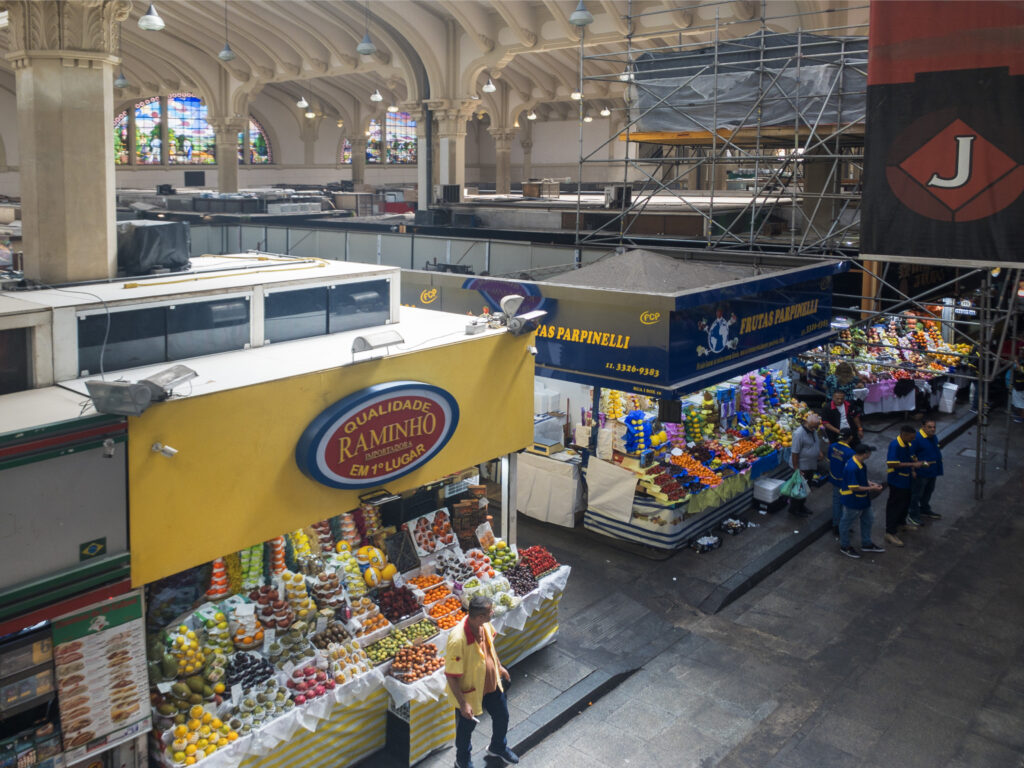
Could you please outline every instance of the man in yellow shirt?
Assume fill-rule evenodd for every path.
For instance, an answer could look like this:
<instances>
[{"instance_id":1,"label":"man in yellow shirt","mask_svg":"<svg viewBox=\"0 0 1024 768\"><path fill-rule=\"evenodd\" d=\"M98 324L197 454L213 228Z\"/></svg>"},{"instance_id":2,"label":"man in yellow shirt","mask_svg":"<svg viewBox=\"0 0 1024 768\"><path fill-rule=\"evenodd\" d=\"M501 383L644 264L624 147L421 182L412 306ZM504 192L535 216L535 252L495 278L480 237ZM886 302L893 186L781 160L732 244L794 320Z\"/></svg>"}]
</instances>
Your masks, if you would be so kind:
<instances>
[{"instance_id":1,"label":"man in yellow shirt","mask_svg":"<svg viewBox=\"0 0 1024 768\"><path fill-rule=\"evenodd\" d=\"M500 679L510 680L509 672L500 663L494 644L495 630L489 622L494 611L490 598L476 596L470 602L466 618L450 632L446 645L445 670L449 689L458 706L456 710L456 768L473 768L471 757L471 736L480 715L485 709L492 719L492 734L487 754L501 759L506 763L518 763L520 758L507 746L506 737L509 719L506 697Z\"/></svg>"}]
</instances>

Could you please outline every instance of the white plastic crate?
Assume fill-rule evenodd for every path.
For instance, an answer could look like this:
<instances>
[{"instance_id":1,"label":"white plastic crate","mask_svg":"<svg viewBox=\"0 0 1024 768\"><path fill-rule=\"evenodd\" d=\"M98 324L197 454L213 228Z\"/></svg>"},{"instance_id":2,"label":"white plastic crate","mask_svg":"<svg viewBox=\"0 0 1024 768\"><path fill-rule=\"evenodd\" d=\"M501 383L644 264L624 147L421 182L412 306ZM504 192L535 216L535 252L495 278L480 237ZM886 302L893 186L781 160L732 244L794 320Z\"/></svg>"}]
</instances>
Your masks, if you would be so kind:
<instances>
[{"instance_id":1,"label":"white plastic crate","mask_svg":"<svg viewBox=\"0 0 1024 768\"><path fill-rule=\"evenodd\" d=\"M766 502L768 503L776 501L780 496L780 490L785 481L784 479L764 478L760 478L754 482L753 496L755 500Z\"/></svg>"}]
</instances>

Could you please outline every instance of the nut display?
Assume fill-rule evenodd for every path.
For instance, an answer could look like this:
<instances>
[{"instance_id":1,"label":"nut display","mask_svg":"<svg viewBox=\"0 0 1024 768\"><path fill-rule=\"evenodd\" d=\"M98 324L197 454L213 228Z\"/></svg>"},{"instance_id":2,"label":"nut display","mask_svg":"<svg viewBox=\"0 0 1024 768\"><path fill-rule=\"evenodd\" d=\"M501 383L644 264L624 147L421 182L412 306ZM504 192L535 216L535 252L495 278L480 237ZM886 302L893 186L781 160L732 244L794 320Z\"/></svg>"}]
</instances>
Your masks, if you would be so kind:
<instances>
[{"instance_id":1,"label":"nut display","mask_svg":"<svg viewBox=\"0 0 1024 768\"><path fill-rule=\"evenodd\" d=\"M351 639L351 635L340 622L335 621L330 623L323 631L315 633L310 637L310 641L313 646L319 649L326 649L331 643L340 643L345 641Z\"/></svg>"}]
</instances>

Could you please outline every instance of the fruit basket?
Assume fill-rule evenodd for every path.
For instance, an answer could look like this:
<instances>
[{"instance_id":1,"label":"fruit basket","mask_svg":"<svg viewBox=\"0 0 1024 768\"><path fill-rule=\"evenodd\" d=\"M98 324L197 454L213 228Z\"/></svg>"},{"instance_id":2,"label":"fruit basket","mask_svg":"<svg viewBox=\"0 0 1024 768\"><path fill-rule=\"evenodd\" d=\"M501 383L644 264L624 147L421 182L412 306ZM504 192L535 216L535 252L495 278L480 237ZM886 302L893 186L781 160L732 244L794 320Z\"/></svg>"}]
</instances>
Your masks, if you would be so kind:
<instances>
[{"instance_id":1,"label":"fruit basket","mask_svg":"<svg viewBox=\"0 0 1024 768\"><path fill-rule=\"evenodd\" d=\"M432 643L426 643L411 647L403 647L397 651L388 673L390 675L400 682L408 684L429 676L444 666L444 658L438 654L438 648Z\"/></svg>"}]
</instances>

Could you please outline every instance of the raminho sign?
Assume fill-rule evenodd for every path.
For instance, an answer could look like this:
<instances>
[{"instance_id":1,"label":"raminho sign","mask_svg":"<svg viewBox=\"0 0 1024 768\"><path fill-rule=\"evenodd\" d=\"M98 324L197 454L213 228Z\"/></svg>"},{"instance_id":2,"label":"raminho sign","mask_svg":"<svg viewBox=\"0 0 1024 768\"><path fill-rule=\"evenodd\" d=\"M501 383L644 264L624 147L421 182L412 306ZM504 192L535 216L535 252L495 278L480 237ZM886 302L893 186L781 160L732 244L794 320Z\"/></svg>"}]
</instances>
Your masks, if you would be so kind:
<instances>
[{"instance_id":1,"label":"raminho sign","mask_svg":"<svg viewBox=\"0 0 1024 768\"><path fill-rule=\"evenodd\" d=\"M415 381L401 381L375 385L355 393L333 404L316 417L305 429L296 446L296 462L303 473L320 483L340 489L363 489L381 486L418 468L435 456L450 439L458 423L459 413L457 402L449 393L438 387Z\"/></svg>"}]
</instances>

